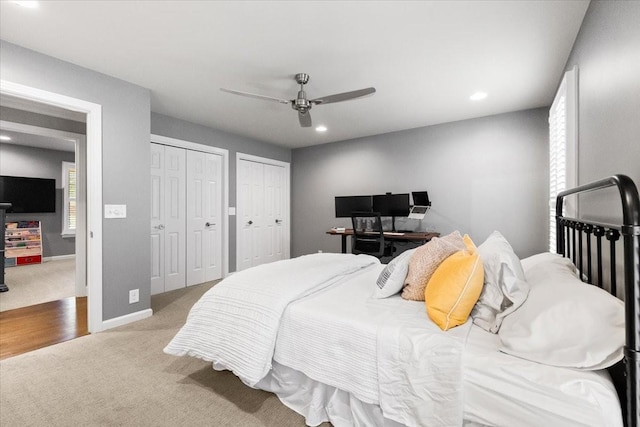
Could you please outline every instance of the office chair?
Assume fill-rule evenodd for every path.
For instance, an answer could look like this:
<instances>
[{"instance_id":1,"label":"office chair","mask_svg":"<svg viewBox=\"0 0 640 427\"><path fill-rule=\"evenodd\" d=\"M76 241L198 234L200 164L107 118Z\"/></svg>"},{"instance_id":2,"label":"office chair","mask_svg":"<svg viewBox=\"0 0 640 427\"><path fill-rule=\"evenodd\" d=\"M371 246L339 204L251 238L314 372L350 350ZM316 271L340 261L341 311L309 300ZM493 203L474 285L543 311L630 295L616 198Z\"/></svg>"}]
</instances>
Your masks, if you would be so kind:
<instances>
[{"instance_id":1,"label":"office chair","mask_svg":"<svg viewBox=\"0 0 640 427\"><path fill-rule=\"evenodd\" d=\"M376 212L353 212L351 217L353 230L352 249L352 254L368 254L380 258L384 256L391 256L393 252L393 246L391 242L385 241L380 214Z\"/></svg>"}]
</instances>

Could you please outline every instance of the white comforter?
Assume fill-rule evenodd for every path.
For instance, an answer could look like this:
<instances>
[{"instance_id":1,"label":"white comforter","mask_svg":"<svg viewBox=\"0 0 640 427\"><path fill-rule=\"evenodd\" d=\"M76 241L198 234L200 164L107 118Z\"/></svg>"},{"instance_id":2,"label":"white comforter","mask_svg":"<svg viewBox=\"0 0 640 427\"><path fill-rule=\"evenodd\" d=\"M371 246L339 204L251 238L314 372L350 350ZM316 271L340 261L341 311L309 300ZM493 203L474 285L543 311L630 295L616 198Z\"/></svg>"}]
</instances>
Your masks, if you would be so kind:
<instances>
[{"instance_id":1,"label":"white comforter","mask_svg":"<svg viewBox=\"0 0 640 427\"><path fill-rule=\"evenodd\" d=\"M337 285L290 304L282 317L274 358L279 364L293 369L320 383L345 391L362 402L381 406L383 417L406 426L447 426L462 425L462 395L461 356L472 322L445 332L440 330L427 316L424 302L403 300L399 295L384 299L373 298L376 280L383 266L371 266ZM274 383L280 376L258 386L277 393L284 402L305 416L311 426L330 419L334 425L380 425L384 423L362 422L342 422L330 417L324 417L308 405L299 405L286 400L288 392L281 393L283 385ZM346 403L331 401L332 409Z\"/></svg>"},{"instance_id":2,"label":"white comforter","mask_svg":"<svg viewBox=\"0 0 640 427\"><path fill-rule=\"evenodd\" d=\"M381 327L378 332L378 363L379 403L384 416L407 426L461 426L463 421L462 368L462 356L466 339L472 324L471 320L460 326L445 332L427 318L425 313L423 318L414 310L399 311L387 325ZM420 307L420 311L425 312L424 307Z\"/></svg>"},{"instance_id":3,"label":"white comforter","mask_svg":"<svg viewBox=\"0 0 640 427\"><path fill-rule=\"evenodd\" d=\"M227 278L208 291L192 308L185 325L165 348L165 353L179 356L188 355L204 359L232 371L249 385L253 386L268 373L271 367L279 324L283 312L289 303L331 285L344 276L380 261L368 255L336 254L321 253L263 265L242 271Z\"/></svg>"}]
</instances>

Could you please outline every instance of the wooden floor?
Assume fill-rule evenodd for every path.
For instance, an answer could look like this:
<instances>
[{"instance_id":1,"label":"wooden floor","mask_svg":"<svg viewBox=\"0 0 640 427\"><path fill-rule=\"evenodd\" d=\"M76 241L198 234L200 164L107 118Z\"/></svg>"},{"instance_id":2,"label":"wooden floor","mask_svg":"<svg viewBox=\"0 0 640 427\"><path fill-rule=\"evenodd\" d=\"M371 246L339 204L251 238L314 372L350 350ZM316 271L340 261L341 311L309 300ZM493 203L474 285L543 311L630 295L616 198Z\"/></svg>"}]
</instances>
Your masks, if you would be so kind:
<instances>
[{"instance_id":1,"label":"wooden floor","mask_svg":"<svg viewBox=\"0 0 640 427\"><path fill-rule=\"evenodd\" d=\"M0 312L0 360L88 334L87 313L87 297L69 297L61 300Z\"/></svg>"}]
</instances>

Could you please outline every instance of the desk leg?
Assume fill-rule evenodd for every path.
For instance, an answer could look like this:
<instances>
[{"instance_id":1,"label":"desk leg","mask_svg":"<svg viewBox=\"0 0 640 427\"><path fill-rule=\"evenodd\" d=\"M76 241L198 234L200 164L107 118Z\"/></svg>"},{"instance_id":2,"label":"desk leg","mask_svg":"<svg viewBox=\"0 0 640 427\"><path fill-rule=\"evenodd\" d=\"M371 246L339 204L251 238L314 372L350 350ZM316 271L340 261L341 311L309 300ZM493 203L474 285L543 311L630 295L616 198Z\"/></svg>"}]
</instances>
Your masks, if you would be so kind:
<instances>
[{"instance_id":1,"label":"desk leg","mask_svg":"<svg viewBox=\"0 0 640 427\"><path fill-rule=\"evenodd\" d=\"M341 237L341 245L342 253L347 253L347 235L343 234Z\"/></svg>"}]
</instances>

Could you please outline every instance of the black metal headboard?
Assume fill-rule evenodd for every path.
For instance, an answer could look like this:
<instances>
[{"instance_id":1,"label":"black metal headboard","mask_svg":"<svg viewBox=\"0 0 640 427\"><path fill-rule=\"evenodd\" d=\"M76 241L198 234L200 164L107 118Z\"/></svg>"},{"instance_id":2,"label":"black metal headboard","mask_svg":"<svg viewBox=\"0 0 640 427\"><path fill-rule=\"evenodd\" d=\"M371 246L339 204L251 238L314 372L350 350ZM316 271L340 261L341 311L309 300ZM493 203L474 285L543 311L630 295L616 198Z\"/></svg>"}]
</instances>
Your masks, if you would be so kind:
<instances>
[{"instance_id":1,"label":"black metal headboard","mask_svg":"<svg viewBox=\"0 0 640 427\"><path fill-rule=\"evenodd\" d=\"M556 200L556 208L557 252L571 259L578 268L584 280L600 287L609 279L609 292L617 296L616 259L616 244L622 235L624 270L625 328L626 340L624 354L624 375L617 378L615 371L610 372L620 395L626 426L631 427L640 427L640 386L639 382L640 358L640 201L635 183L626 175L615 175L608 178L559 193ZM568 196L607 188L617 186L621 196L623 221L621 225L612 225L563 216L564 199ZM603 236L609 243L609 263L610 278L603 277ZM592 272L595 252L596 276ZM591 245L595 237L596 249Z\"/></svg>"}]
</instances>

